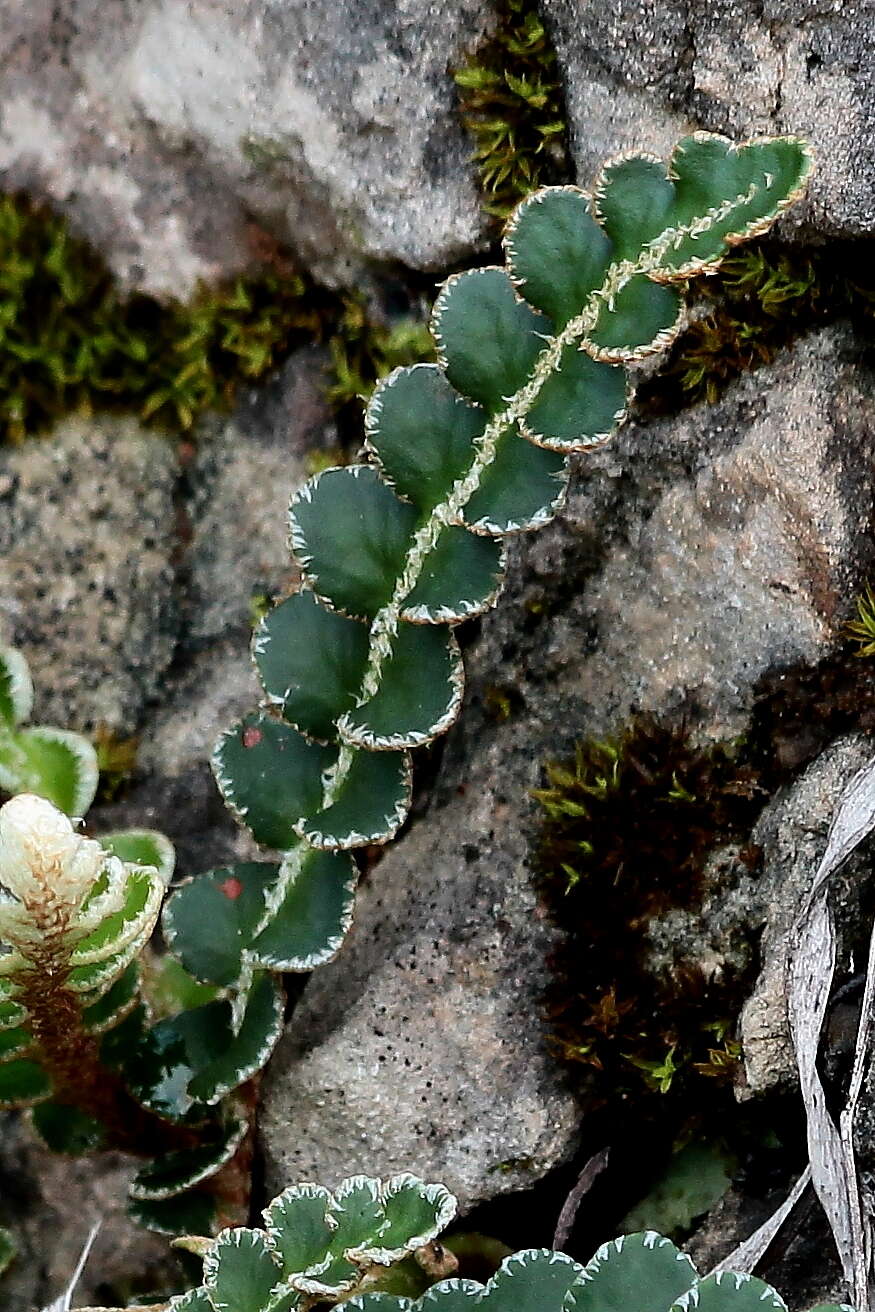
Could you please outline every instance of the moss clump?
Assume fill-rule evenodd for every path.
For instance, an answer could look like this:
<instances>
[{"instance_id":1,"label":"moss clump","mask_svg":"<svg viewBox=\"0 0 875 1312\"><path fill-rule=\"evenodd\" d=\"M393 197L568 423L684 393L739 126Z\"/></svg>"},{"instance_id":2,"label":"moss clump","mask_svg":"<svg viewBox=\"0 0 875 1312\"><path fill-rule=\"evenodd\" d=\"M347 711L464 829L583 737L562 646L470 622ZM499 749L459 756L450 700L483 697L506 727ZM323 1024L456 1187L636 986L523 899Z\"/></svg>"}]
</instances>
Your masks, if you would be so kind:
<instances>
[{"instance_id":1,"label":"moss clump","mask_svg":"<svg viewBox=\"0 0 875 1312\"><path fill-rule=\"evenodd\" d=\"M857 618L848 622L845 629L846 634L857 646L856 656L865 658L875 656L875 596L871 584L867 582L864 592L856 598Z\"/></svg>"},{"instance_id":2,"label":"moss clump","mask_svg":"<svg viewBox=\"0 0 875 1312\"><path fill-rule=\"evenodd\" d=\"M773 360L777 352L803 333L841 318L851 318L859 332L870 336L875 328L875 278L869 246L863 251L846 243L812 250L787 250L767 241L747 245L724 261L716 276L698 278L690 284L691 296L699 295L712 306L680 335L660 373L640 387L636 401L639 410L654 413L674 412L695 401L715 402L729 383L741 373Z\"/></svg>"},{"instance_id":3,"label":"moss clump","mask_svg":"<svg viewBox=\"0 0 875 1312\"><path fill-rule=\"evenodd\" d=\"M64 219L20 196L0 198L0 425L7 439L16 441L43 428L59 416L76 408L131 410L146 420L188 430L202 411L228 404L240 382L261 378L294 343L320 333L328 306L300 274L267 272L220 288L201 288L189 303L162 301L142 294L122 295L110 271L89 244L72 235Z\"/></svg>"},{"instance_id":4,"label":"moss clump","mask_svg":"<svg viewBox=\"0 0 875 1312\"><path fill-rule=\"evenodd\" d=\"M103 802L114 802L127 791L134 773L139 742L138 736L122 737L104 725L99 725L94 734L94 743L99 771L97 800Z\"/></svg>"},{"instance_id":5,"label":"moss clump","mask_svg":"<svg viewBox=\"0 0 875 1312\"><path fill-rule=\"evenodd\" d=\"M696 751L686 731L639 720L617 740L582 742L572 763L547 767L547 787L535 793L546 813L535 856L547 902L569 936L559 958L551 1009L555 1046L565 1059L594 1069L597 1087L638 1095L648 1092L687 1094L704 1080L721 1081L733 1075L739 1050L731 1034L748 979L737 974L707 977L698 961L681 959L657 977L648 961L650 922L674 908L695 909L701 904L705 863L717 845L746 841L763 799L757 775L723 745ZM742 848L742 858L755 868L759 853Z\"/></svg>"},{"instance_id":6,"label":"moss clump","mask_svg":"<svg viewBox=\"0 0 875 1312\"><path fill-rule=\"evenodd\" d=\"M485 212L498 219L505 219L520 200L538 187L569 180L569 163L564 98L558 75L556 55L533 0L502 0L498 5L495 31L453 75L458 88L462 121L473 139Z\"/></svg>"},{"instance_id":7,"label":"moss clump","mask_svg":"<svg viewBox=\"0 0 875 1312\"><path fill-rule=\"evenodd\" d=\"M378 323L369 317L364 302L353 296L345 296L335 330L329 341L333 378L326 390L327 400L341 413L345 407L353 407L357 424L360 417L362 403L368 399L378 381L397 367L436 360L435 345L425 319L408 315L391 322Z\"/></svg>"},{"instance_id":8,"label":"moss clump","mask_svg":"<svg viewBox=\"0 0 875 1312\"><path fill-rule=\"evenodd\" d=\"M145 421L187 431L203 411L229 406L241 384L262 379L297 345L314 340L328 342L338 375L328 391L339 410L396 364L424 358L425 328L407 321L394 326L371 322L360 299L327 291L293 268L287 258L273 248L264 252L271 267L218 287L201 287L189 301L161 300L139 293L124 295L100 256L84 241L74 236L63 218L21 196L0 197L0 437L17 442L74 409L132 411Z\"/></svg>"}]
</instances>

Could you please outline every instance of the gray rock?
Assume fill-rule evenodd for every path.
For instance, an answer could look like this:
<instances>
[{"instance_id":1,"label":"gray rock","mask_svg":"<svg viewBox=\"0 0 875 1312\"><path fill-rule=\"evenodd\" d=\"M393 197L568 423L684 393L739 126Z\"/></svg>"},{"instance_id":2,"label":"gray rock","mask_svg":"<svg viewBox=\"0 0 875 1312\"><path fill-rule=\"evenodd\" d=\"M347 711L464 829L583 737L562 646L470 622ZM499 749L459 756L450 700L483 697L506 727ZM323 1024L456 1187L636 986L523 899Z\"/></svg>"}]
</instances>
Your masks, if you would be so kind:
<instances>
[{"instance_id":1,"label":"gray rock","mask_svg":"<svg viewBox=\"0 0 875 1312\"><path fill-rule=\"evenodd\" d=\"M196 430L196 452L189 476L188 510L193 530L188 562L187 601L188 618L181 641L190 648L251 628L254 604L265 597L292 591L299 578L287 548L289 492L308 477L307 454L337 445L337 433L324 397L326 358L316 349L296 352L269 386L244 396L232 415L207 417Z\"/></svg>"},{"instance_id":2,"label":"gray rock","mask_svg":"<svg viewBox=\"0 0 875 1312\"><path fill-rule=\"evenodd\" d=\"M688 4L662 5L650 0L629 0L607 7L594 0L544 0L565 77L574 155L582 184L589 185L604 157L620 151L646 149L666 156L677 136L697 127L738 138L779 131L805 136L815 152L816 168L806 199L784 223L811 235L854 237L871 233L875 227L875 152L871 129L875 106L875 41L866 0L842 4L743 0L691 0Z\"/></svg>"},{"instance_id":3,"label":"gray rock","mask_svg":"<svg viewBox=\"0 0 875 1312\"><path fill-rule=\"evenodd\" d=\"M307 453L335 445L336 432L323 398L325 353L307 348L293 354L269 385L243 395L232 414L208 417L197 428L180 503L186 538L180 561L177 594L180 622L174 665L162 681L161 694L141 730L135 790L122 804L91 812L97 829L144 822L165 830L177 845L181 872L194 873L228 861L258 858L254 843L232 822L217 792L208 764L218 734L259 701L259 690L248 652L256 602L293 590L298 578L287 547L287 511L290 492L308 477Z\"/></svg>"},{"instance_id":4,"label":"gray rock","mask_svg":"<svg viewBox=\"0 0 875 1312\"><path fill-rule=\"evenodd\" d=\"M841 790L872 755L872 742L857 736L840 740L817 758L798 780L767 807L754 830L753 841L763 847L763 867L756 894L765 916L761 950L762 969L741 1016L741 1035L746 1083L741 1096L758 1095L797 1079L788 1025L785 974L792 926L805 901L825 843ZM831 900L839 933L839 954L846 960L860 926L860 903L872 857L861 849L832 880Z\"/></svg>"},{"instance_id":5,"label":"gray rock","mask_svg":"<svg viewBox=\"0 0 875 1312\"><path fill-rule=\"evenodd\" d=\"M726 979L743 979L757 962L757 931L765 920L767 909L760 880L752 874L739 844L730 844L711 853L703 870L700 899L695 909L672 908L648 921L646 966L656 980L672 977L679 979L689 978L690 971L700 971L706 980L719 983Z\"/></svg>"},{"instance_id":6,"label":"gray rock","mask_svg":"<svg viewBox=\"0 0 875 1312\"><path fill-rule=\"evenodd\" d=\"M576 1141L577 1107L545 1045L541 998L549 976L547 957L556 936L545 921L529 877L525 820L528 792L538 777L538 764L521 732L512 745L492 741L466 765L465 775L450 774L450 798L414 825L409 837L387 853L360 894L355 925L338 961L315 974L267 1073L261 1125L269 1188L275 1191L297 1180L318 1179L334 1186L346 1174L412 1170L426 1178L444 1181L465 1207L502 1193L525 1188L569 1155Z\"/></svg>"},{"instance_id":7,"label":"gray rock","mask_svg":"<svg viewBox=\"0 0 875 1312\"><path fill-rule=\"evenodd\" d=\"M550 729L535 736L536 749L552 730L562 738L610 731L637 711L681 715L705 737L731 739L746 729L757 683L770 670L816 662L829 652L874 554L871 534L873 379L849 333L833 329L812 335L781 356L772 367L741 378L717 405L693 407L672 418L628 424L604 451L583 460L565 513L553 526L513 546L509 586L496 612L487 618L471 664L475 694L490 682L509 685ZM480 733L479 717L468 712L460 723L465 740Z\"/></svg>"},{"instance_id":8,"label":"gray rock","mask_svg":"<svg viewBox=\"0 0 875 1312\"><path fill-rule=\"evenodd\" d=\"M351 281L368 261L399 261L417 268L440 268L469 253L483 230L466 141L454 112L454 89L446 70L488 25L486 0L405 0L397 6L362 0L354 10L329 0L121 0L108 23L105 8L93 0L70 0L65 5L0 3L0 46L4 101L0 123L0 169L6 189L25 188L63 205L126 281L151 290L175 293L249 263L258 225L294 246L311 268L330 280Z\"/></svg>"},{"instance_id":9,"label":"gray rock","mask_svg":"<svg viewBox=\"0 0 875 1312\"><path fill-rule=\"evenodd\" d=\"M348 1171L386 1172L411 1166L448 1181L467 1205L518 1187L565 1157L576 1143L575 1116L557 1064L545 1055L541 1000L552 931L541 922L527 864L534 809L529 795L545 758L563 755L577 738L616 731L638 710L684 717L703 738L734 738L749 725L757 681L769 670L816 661L829 651L862 568L871 557L871 384L857 351L842 332L829 331L800 343L769 369L742 379L718 405L624 429L610 449L585 461L565 515L550 527L513 545L508 590L467 651L468 693L463 718L450 736L429 806L377 866L360 898L356 928L336 963L313 975L264 1085L263 1142L271 1188L309 1177L334 1182ZM700 926L654 925L654 961L678 933L687 951L719 968L742 961L765 917L762 902L739 864L724 889L716 875ZM511 718L497 722L488 707L495 688L511 698Z\"/></svg>"},{"instance_id":10,"label":"gray rock","mask_svg":"<svg viewBox=\"0 0 875 1312\"><path fill-rule=\"evenodd\" d=\"M190 657L166 680L160 705L154 708L140 734L133 784L121 801L92 807L87 821L96 834L127 827L147 826L161 830L173 841L177 852L177 874L187 876L238 860L264 859L264 855L229 815L216 788L208 761L220 732L256 705L260 694L244 641L237 638L215 643Z\"/></svg>"},{"instance_id":11,"label":"gray rock","mask_svg":"<svg viewBox=\"0 0 875 1312\"><path fill-rule=\"evenodd\" d=\"M101 1229L75 1295L73 1306L130 1300L132 1278L137 1292L168 1293L181 1286L181 1273L165 1239L145 1231L125 1215L127 1184L137 1165L130 1159L114 1153L75 1159L54 1154L36 1144L18 1114L2 1115L2 1161L0 1165L0 1224L10 1228L18 1248L17 1256L0 1283L0 1298L6 1312L34 1312L60 1296L68 1285L91 1226L100 1221Z\"/></svg>"},{"instance_id":12,"label":"gray rock","mask_svg":"<svg viewBox=\"0 0 875 1312\"><path fill-rule=\"evenodd\" d=\"M30 441L17 448L0 448L0 638L21 648L30 663L37 691L36 721L89 730L99 723L124 736L135 731L171 660L176 639L175 571L177 462L173 441L144 431L131 419L102 418L65 420L48 439Z\"/></svg>"}]
</instances>

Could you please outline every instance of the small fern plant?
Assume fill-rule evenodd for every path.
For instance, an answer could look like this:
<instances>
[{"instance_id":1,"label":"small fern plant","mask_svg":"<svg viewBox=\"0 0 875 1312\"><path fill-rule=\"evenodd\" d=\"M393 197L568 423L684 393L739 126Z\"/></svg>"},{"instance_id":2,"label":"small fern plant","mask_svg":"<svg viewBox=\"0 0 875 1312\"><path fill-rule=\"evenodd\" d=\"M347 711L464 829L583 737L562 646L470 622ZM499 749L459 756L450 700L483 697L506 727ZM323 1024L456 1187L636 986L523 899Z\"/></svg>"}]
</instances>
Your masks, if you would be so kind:
<instances>
[{"instance_id":1,"label":"small fern plant","mask_svg":"<svg viewBox=\"0 0 875 1312\"><path fill-rule=\"evenodd\" d=\"M264 691L264 704L224 732L213 755L215 777L227 804L260 844L281 854L277 861L243 865L195 880L170 899L165 924L172 944L191 973L246 995L261 971L307 971L335 955L351 922L356 876L352 850L389 841L404 822L411 804L411 752L449 730L461 708L465 673L455 628L493 606L504 582L506 539L547 523L561 507L569 481L569 456L606 443L627 412L630 367L672 342L682 322L682 284L693 275L716 271L728 250L766 229L803 191L811 162L805 144L790 136L734 145L722 137L699 133L680 141L667 165L650 155L627 153L605 164L591 197L572 185L539 189L515 210L504 236L507 266L477 269L448 278L436 300L432 323L439 363L396 369L376 390L366 412L363 461L316 474L292 498L290 544L303 573L302 588L263 618L254 637L254 658ZM222 920L225 951L217 955L211 938L214 913ZM241 893L231 909L220 900L230 878Z\"/></svg>"},{"instance_id":2,"label":"small fern plant","mask_svg":"<svg viewBox=\"0 0 875 1312\"><path fill-rule=\"evenodd\" d=\"M168 1197L178 1211L180 1194L203 1178L211 1153L217 1169L240 1141L246 1128L245 1118L207 1107L196 1128L179 1124L160 1107L134 1095L123 1069L137 1056L141 1065L150 1057L156 1039L142 985L145 965L156 994L156 979L173 1012L175 1001L216 995L173 971L174 962L143 961L143 950L154 929L175 860L173 846L161 832L137 829L86 837L77 827L93 799L98 779L97 758L92 744L79 734L56 728L26 727L34 698L28 664L16 649L0 647L0 792L13 795L0 809L0 1109L26 1106L33 1129L51 1149L72 1154L103 1146L122 1148L178 1168L175 1176L165 1170L154 1183L151 1163L134 1183L134 1200L145 1218ZM193 1215L208 1219L211 1201L205 1196L190 1199ZM0 1268L6 1264L13 1241L2 1232Z\"/></svg>"},{"instance_id":3,"label":"small fern plant","mask_svg":"<svg viewBox=\"0 0 875 1312\"><path fill-rule=\"evenodd\" d=\"M163 927L168 948L202 992L156 1020L140 996L135 959L158 914L163 886L160 851L144 855L137 840L98 843L77 833L63 814L31 795L7 802L0 831L0 938L9 949L0 962L0 1104L35 1105L34 1120L51 1143L98 1141L102 1124L114 1125L126 1144L150 1158L132 1184L136 1215L158 1229L212 1228L219 1219L204 1183L234 1157L246 1134L245 1083L263 1067L281 1033L284 1001L279 972L308 971L336 955L352 920L356 880L355 849L390 840L405 821L411 802L411 752L448 730L461 708L465 675L455 627L494 605L505 578L505 540L548 523L562 505L571 455L605 443L626 413L630 367L670 343L682 322L681 286L693 274L715 270L731 247L767 228L803 190L811 164L805 145L791 137L736 144L700 133L681 141L667 165L648 155L626 154L605 165L591 197L571 185L541 189L517 207L505 234L507 265L452 276L437 296L432 326L440 363L395 369L367 406L365 458L357 465L320 472L294 496L290 513L291 546L303 572L303 588L267 615L255 634L254 651L265 702L222 735L212 760L219 787L232 810L275 858L214 870L185 883L165 904ZM1 680L0 787L38 789L24 768L35 731L20 729L30 710L20 661L12 657ZM96 1098L100 1065L114 1094L97 1111L81 1092L86 1068ZM58 806L81 813L83 793L69 790ZM54 1009L40 1000L50 982Z\"/></svg>"},{"instance_id":4,"label":"small fern plant","mask_svg":"<svg viewBox=\"0 0 875 1312\"><path fill-rule=\"evenodd\" d=\"M786 1305L772 1287L748 1275L721 1273L701 1278L689 1257L653 1231L621 1236L602 1245L585 1267L555 1249L529 1249L508 1256L486 1285L469 1279L428 1279L446 1252L436 1239L455 1215L456 1201L441 1185L427 1185L407 1174L383 1182L358 1175L343 1181L335 1194L307 1183L283 1191L264 1212L264 1229L229 1228L213 1242L187 1237L176 1242L203 1257L203 1282L199 1287L172 1298L153 1312L306 1312L315 1305L342 1304L355 1312L564 1312L613 1312L626 1308L654 1312L786 1312ZM408 1262L413 1254L421 1265L419 1287L432 1286L416 1299L388 1291L398 1282L397 1264ZM814 1312L851 1312L828 1304ZM121 1312L94 1308L78 1312Z\"/></svg>"}]
</instances>

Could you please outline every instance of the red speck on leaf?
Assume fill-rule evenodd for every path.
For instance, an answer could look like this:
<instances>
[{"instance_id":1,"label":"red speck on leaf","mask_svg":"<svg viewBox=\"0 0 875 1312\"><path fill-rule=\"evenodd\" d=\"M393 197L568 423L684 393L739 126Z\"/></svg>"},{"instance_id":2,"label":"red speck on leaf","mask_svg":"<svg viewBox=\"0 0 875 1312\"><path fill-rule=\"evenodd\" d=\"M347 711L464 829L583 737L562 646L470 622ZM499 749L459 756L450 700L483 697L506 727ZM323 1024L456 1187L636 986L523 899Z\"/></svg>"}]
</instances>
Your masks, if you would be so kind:
<instances>
[{"instance_id":1,"label":"red speck on leaf","mask_svg":"<svg viewBox=\"0 0 875 1312\"><path fill-rule=\"evenodd\" d=\"M237 899L243 891L243 885L241 881L235 877L228 877L218 886L219 890L224 896L233 901Z\"/></svg>"},{"instance_id":2,"label":"red speck on leaf","mask_svg":"<svg viewBox=\"0 0 875 1312\"><path fill-rule=\"evenodd\" d=\"M244 748L251 749L258 745L262 738L262 732L256 728L251 726L244 729L242 736L242 744Z\"/></svg>"}]
</instances>

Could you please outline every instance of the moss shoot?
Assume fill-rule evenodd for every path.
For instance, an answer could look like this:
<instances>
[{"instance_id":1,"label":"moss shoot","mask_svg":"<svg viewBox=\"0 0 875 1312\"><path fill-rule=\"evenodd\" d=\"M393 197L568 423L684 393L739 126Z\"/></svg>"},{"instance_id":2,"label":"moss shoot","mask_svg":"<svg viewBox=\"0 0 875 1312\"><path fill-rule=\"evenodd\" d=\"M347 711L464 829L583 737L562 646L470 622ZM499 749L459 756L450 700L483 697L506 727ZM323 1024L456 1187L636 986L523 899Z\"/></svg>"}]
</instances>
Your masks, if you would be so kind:
<instances>
[{"instance_id":1,"label":"moss shoot","mask_svg":"<svg viewBox=\"0 0 875 1312\"><path fill-rule=\"evenodd\" d=\"M500 0L494 32L453 75L458 88L461 118L475 145L474 157L479 173L483 209L496 219L506 219L517 203L539 186L568 181L570 176L565 106L554 49L533 0Z\"/></svg>"},{"instance_id":2,"label":"moss shoot","mask_svg":"<svg viewBox=\"0 0 875 1312\"><path fill-rule=\"evenodd\" d=\"M635 404L644 413L671 413L698 401L715 402L730 382L740 374L771 362L779 351L801 335L842 318L850 319L858 332L871 339L875 325L875 276L870 243L832 245L821 249L789 249L766 240L752 243L727 258L716 275L701 277L690 282L690 298L700 297L705 309L680 336L659 372L639 388Z\"/></svg>"},{"instance_id":3,"label":"moss shoot","mask_svg":"<svg viewBox=\"0 0 875 1312\"><path fill-rule=\"evenodd\" d=\"M281 252L271 251L270 266L217 287L201 286L189 301L162 300L140 293L124 294L99 254L85 241L73 235L65 219L23 196L0 196L0 439L15 442L46 428L59 417L74 410L133 412L144 421L177 431L190 429L204 411L229 407L241 385L263 379L299 344L316 341L328 343L335 377L325 379L330 400L341 415L351 409L358 424L360 400L389 369L427 357L431 345L423 326L409 316L393 322L375 322L358 296L327 291L297 270Z\"/></svg>"},{"instance_id":4,"label":"moss shoot","mask_svg":"<svg viewBox=\"0 0 875 1312\"><path fill-rule=\"evenodd\" d=\"M855 599L856 611L856 618L847 623L845 632L857 648L855 655L864 658L875 656L875 595L871 583L866 582L864 591Z\"/></svg>"}]
</instances>

